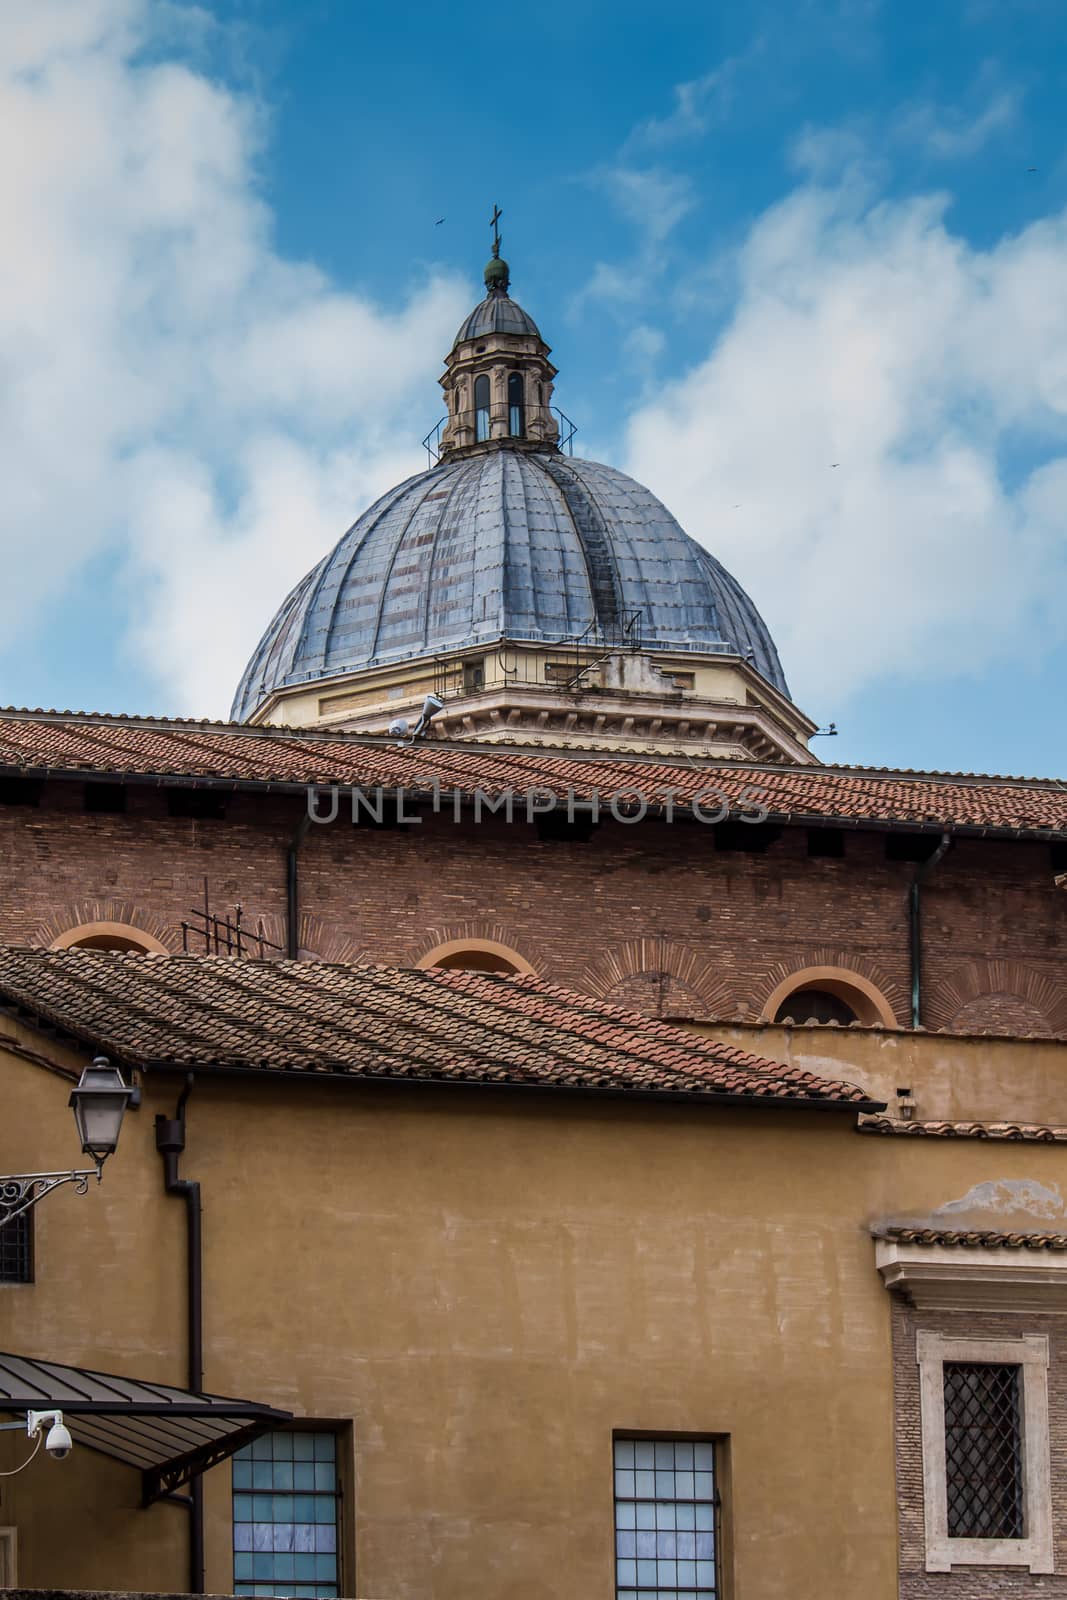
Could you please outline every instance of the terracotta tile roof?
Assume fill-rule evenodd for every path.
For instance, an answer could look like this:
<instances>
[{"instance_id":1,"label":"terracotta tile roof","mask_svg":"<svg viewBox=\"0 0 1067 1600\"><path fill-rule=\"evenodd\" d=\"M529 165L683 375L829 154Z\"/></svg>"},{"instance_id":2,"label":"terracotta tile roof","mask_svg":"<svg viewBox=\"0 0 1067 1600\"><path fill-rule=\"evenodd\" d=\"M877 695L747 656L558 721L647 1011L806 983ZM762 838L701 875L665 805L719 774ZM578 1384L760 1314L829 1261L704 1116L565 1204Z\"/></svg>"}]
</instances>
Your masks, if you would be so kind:
<instances>
[{"instance_id":1,"label":"terracotta tile roof","mask_svg":"<svg viewBox=\"0 0 1067 1600\"><path fill-rule=\"evenodd\" d=\"M874 1236L902 1244L956 1248L1016 1249L1062 1251L1067 1250L1067 1234L1043 1232L1002 1232L994 1230L956 1230L899 1226L888 1226L874 1230Z\"/></svg>"},{"instance_id":2,"label":"terracotta tile roof","mask_svg":"<svg viewBox=\"0 0 1067 1600\"><path fill-rule=\"evenodd\" d=\"M129 955L85 950L39 951L0 948L0 1003L106 1053L124 1065L270 1069L302 1074L337 1073L361 1077L664 1093L860 1110L879 1109L861 1088L823 1078L563 990L534 977L510 978L464 972L196 956Z\"/></svg>"},{"instance_id":3,"label":"terracotta tile roof","mask_svg":"<svg viewBox=\"0 0 1067 1600\"><path fill-rule=\"evenodd\" d=\"M861 1117L857 1131L864 1133L897 1136L1018 1141L1053 1143L1067 1142L1067 1127L1009 1122L943 1121L909 1121L884 1115L872 1115Z\"/></svg>"},{"instance_id":4,"label":"terracotta tile roof","mask_svg":"<svg viewBox=\"0 0 1067 1600\"><path fill-rule=\"evenodd\" d=\"M400 748L386 739L314 731L59 713L0 712L0 770L33 775L94 773L171 781L222 782L233 786L380 785L427 789L434 778L446 789L482 790L489 795L543 786L563 798L571 787L577 800L640 792L653 808L669 788L676 790L679 809L709 789L723 792L740 807L746 791L757 791L775 820L811 820L1067 836L1067 783L1058 780L1020 779L817 766L785 767L708 761L698 766L617 757L428 743Z\"/></svg>"}]
</instances>

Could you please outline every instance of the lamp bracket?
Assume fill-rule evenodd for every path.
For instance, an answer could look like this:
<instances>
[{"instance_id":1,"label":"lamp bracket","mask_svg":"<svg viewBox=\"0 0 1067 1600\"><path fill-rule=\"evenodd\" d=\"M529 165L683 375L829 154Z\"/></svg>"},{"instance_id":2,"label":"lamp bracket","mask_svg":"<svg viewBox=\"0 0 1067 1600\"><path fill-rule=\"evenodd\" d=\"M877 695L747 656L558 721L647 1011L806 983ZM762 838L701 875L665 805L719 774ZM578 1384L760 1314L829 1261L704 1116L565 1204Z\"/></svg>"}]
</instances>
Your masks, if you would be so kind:
<instances>
[{"instance_id":1,"label":"lamp bracket","mask_svg":"<svg viewBox=\"0 0 1067 1600\"><path fill-rule=\"evenodd\" d=\"M93 1168L60 1173L43 1173L0 1176L0 1228L29 1210L48 1194L62 1185L73 1183L77 1194L87 1193L89 1180L95 1177L100 1182L102 1163Z\"/></svg>"}]
</instances>

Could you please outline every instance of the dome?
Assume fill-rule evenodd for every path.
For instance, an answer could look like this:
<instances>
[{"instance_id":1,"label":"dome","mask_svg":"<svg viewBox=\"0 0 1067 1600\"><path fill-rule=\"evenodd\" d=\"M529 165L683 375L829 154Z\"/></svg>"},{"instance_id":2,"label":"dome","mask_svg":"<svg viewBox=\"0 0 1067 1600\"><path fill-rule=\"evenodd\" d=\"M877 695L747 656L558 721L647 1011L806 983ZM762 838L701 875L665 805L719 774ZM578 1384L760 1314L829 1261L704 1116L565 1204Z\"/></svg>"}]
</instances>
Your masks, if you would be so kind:
<instances>
[{"instance_id":1,"label":"dome","mask_svg":"<svg viewBox=\"0 0 1067 1600\"><path fill-rule=\"evenodd\" d=\"M530 336L540 340L541 335L537 326L527 312L504 292L490 292L469 314L458 331L453 346L465 341L485 337L492 334L510 334Z\"/></svg>"},{"instance_id":2,"label":"dome","mask_svg":"<svg viewBox=\"0 0 1067 1600\"><path fill-rule=\"evenodd\" d=\"M561 643L594 626L610 637L638 611L641 643L649 648L737 655L746 659L778 690L789 693L773 642L751 599L729 573L690 537L650 491L612 467L551 452L494 449L441 463L392 489L360 517L329 554L295 587L267 629L242 678L231 713L235 720L249 719L272 691L334 675L507 639Z\"/></svg>"}]
</instances>

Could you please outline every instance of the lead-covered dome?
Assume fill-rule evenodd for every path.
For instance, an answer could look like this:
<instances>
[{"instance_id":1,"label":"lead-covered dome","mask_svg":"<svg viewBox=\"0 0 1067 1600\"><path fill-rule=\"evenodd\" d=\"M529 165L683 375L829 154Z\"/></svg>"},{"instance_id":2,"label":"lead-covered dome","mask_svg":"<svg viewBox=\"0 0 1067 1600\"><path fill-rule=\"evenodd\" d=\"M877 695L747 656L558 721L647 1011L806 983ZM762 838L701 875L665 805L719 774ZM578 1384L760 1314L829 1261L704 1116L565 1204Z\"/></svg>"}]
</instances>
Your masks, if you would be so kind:
<instances>
[{"instance_id":1,"label":"lead-covered dome","mask_svg":"<svg viewBox=\"0 0 1067 1600\"><path fill-rule=\"evenodd\" d=\"M490 292L469 314L457 332L454 345L495 334L510 334L541 339L541 335L535 321L518 303L502 292Z\"/></svg>"},{"instance_id":2,"label":"lead-covered dome","mask_svg":"<svg viewBox=\"0 0 1067 1600\"><path fill-rule=\"evenodd\" d=\"M650 491L613 467L549 452L499 448L451 460L407 480L376 502L290 594L268 628L245 671L232 708L234 720L247 720L273 691L371 667L506 639L561 643L594 627L610 638L637 613L641 642L652 649L731 654L748 660L776 689L789 693L773 641L755 606L734 578L690 537Z\"/></svg>"}]
</instances>

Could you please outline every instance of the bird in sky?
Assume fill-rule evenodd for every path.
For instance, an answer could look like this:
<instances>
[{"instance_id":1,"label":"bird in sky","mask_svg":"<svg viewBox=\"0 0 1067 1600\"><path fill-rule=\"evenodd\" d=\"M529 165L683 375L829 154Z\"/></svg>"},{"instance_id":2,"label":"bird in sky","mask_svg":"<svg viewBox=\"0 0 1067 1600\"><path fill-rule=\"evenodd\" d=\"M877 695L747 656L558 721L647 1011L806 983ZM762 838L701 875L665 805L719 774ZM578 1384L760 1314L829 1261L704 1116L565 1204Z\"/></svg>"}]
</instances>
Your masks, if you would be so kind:
<instances>
[{"instance_id":1,"label":"bird in sky","mask_svg":"<svg viewBox=\"0 0 1067 1600\"><path fill-rule=\"evenodd\" d=\"M1028 173L1035 173L1039 170L1036 166L1032 166L1027 169Z\"/></svg>"},{"instance_id":2,"label":"bird in sky","mask_svg":"<svg viewBox=\"0 0 1067 1600\"><path fill-rule=\"evenodd\" d=\"M832 468L837 468L840 464L839 462L835 462L830 464Z\"/></svg>"},{"instance_id":3,"label":"bird in sky","mask_svg":"<svg viewBox=\"0 0 1067 1600\"><path fill-rule=\"evenodd\" d=\"M434 226L439 226L445 222L446 218L442 217L435 222Z\"/></svg>"}]
</instances>

